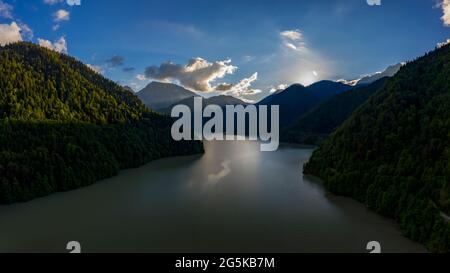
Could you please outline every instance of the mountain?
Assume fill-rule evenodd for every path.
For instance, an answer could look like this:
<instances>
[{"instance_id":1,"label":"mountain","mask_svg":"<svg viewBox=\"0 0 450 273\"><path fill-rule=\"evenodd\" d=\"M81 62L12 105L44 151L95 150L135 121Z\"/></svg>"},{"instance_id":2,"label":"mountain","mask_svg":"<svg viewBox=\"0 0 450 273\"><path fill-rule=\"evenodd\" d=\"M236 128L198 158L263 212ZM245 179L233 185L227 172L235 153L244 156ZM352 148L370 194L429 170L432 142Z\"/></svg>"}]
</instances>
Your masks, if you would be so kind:
<instances>
[{"instance_id":1,"label":"mountain","mask_svg":"<svg viewBox=\"0 0 450 273\"><path fill-rule=\"evenodd\" d=\"M283 91L272 94L256 104L257 105L279 105L280 109L280 128L284 128L300 118L303 115L312 109L323 100L335 94L338 94L352 88L349 86L341 83L330 81L322 81L306 87L299 84L292 85Z\"/></svg>"},{"instance_id":2,"label":"mountain","mask_svg":"<svg viewBox=\"0 0 450 273\"><path fill-rule=\"evenodd\" d=\"M55 192L69 190L92 184L96 181L115 175L121 169L139 166L151 160L167 156L197 153L202 151L202 145L197 142L176 142L171 139L170 130L173 119L149 111L135 95L122 87L96 73L85 65L73 58L30 43L21 42L0 47L0 204L25 201Z\"/></svg>"},{"instance_id":3,"label":"mountain","mask_svg":"<svg viewBox=\"0 0 450 273\"><path fill-rule=\"evenodd\" d=\"M374 74L367 75L359 79L351 80L350 81L344 80L340 80L336 81L339 82L353 86L360 85L367 85L385 77L391 77L395 75L400 69L404 64L405 63L397 63L399 64L392 65L387 67L384 71L380 72L372 73Z\"/></svg>"},{"instance_id":4,"label":"mountain","mask_svg":"<svg viewBox=\"0 0 450 273\"><path fill-rule=\"evenodd\" d=\"M124 89L133 93L134 93L134 91L131 87L127 86L123 86Z\"/></svg>"},{"instance_id":5,"label":"mountain","mask_svg":"<svg viewBox=\"0 0 450 273\"><path fill-rule=\"evenodd\" d=\"M326 80L324 80L315 83L311 85L307 86L308 92L315 96L321 100L324 100L330 98L330 97L341 93L347 91L352 87L348 85L343 83Z\"/></svg>"},{"instance_id":6,"label":"mountain","mask_svg":"<svg viewBox=\"0 0 450 273\"><path fill-rule=\"evenodd\" d=\"M148 107L156 111L166 108L173 104L185 99L195 97L199 95L182 87L175 84L158 82L153 81L144 88L137 93L137 95L144 103Z\"/></svg>"},{"instance_id":7,"label":"mountain","mask_svg":"<svg viewBox=\"0 0 450 273\"><path fill-rule=\"evenodd\" d=\"M397 63L399 64L392 65L387 67L384 71L375 73L371 75L366 76L362 78L358 81L357 85L365 85L370 84L382 78L387 77L391 77L395 75L400 69L403 65L403 63Z\"/></svg>"},{"instance_id":8,"label":"mountain","mask_svg":"<svg viewBox=\"0 0 450 273\"><path fill-rule=\"evenodd\" d=\"M450 44L425 55L412 62L408 63L374 95L351 115L330 137L326 139L314 153L304 168L306 174L312 174L322 178L327 188L335 193L352 197L364 203L371 209L386 216L394 218L399 224L405 235L427 246L429 250L436 252L450 252L450 225L444 216L450 214L450 50Z\"/></svg>"},{"instance_id":9,"label":"mountain","mask_svg":"<svg viewBox=\"0 0 450 273\"><path fill-rule=\"evenodd\" d=\"M372 95L380 89L384 85L388 78L383 78L369 85L353 88L351 90L335 95L316 106L315 108L303 116L297 121L283 131L281 135L281 140L284 142L311 144L316 144L318 143L346 120L351 115L354 110L362 104Z\"/></svg>"},{"instance_id":10,"label":"mountain","mask_svg":"<svg viewBox=\"0 0 450 273\"><path fill-rule=\"evenodd\" d=\"M237 98L231 96L223 95L218 95L220 96L216 96L208 98L203 98L202 103L203 107L205 107L209 105L217 105L223 108L227 105L247 105L249 104ZM187 105L193 112L194 102L194 97L189 97L191 98L184 99L164 109L159 110L161 113L165 113L170 115L172 108L176 105L180 104Z\"/></svg>"}]
</instances>

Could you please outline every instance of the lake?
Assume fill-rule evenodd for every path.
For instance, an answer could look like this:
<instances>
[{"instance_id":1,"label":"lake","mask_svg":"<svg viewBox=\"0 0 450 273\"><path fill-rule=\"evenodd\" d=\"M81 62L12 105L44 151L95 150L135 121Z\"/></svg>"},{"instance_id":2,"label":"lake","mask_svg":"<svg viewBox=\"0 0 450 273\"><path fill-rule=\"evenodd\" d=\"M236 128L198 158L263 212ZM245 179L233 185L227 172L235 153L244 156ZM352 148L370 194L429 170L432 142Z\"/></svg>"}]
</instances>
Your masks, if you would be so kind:
<instances>
[{"instance_id":1,"label":"lake","mask_svg":"<svg viewBox=\"0 0 450 273\"><path fill-rule=\"evenodd\" d=\"M282 145L277 152L260 152L259 143L250 141L205 142L206 154L186 157L168 158L152 162L140 168L123 171L117 176L78 190L56 194L24 203L5 206L0 206L0 252L66 252L67 241L80 241L83 252L287 252L368 252L365 245L370 241L379 241L383 252L426 252L424 247L402 236L395 223L370 211L354 200L329 194L317 179L302 175L302 167L312 153L312 148Z\"/></svg>"}]
</instances>

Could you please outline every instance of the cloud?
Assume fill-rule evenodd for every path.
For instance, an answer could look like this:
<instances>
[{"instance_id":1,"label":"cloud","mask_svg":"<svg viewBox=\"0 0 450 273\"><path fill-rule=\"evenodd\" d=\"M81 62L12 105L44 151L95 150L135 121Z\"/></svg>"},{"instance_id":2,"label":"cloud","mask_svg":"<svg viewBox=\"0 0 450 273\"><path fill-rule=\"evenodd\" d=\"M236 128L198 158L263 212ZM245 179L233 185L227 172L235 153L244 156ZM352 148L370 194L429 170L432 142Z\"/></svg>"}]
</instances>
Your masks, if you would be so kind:
<instances>
[{"instance_id":1,"label":"cloud","mask_svg":"<svg viewBox=\"0 0 450 273\"><path fill-rule=\"evenodd\" d=\"M278 32L281 43L280 50L272 55L269 62L270 62L271 71L273 71L269 77L274 78L279 82L288 83L286 84L300 83L304 85L308 85L323 78L330 76L330 72L332 69L329 61L321 57L321 55L309 46L305 38L305 36L300 29L293 29ZM269 91L273 89L273 86Z\"/></svg>"},{"instance_id":2,"label":"cloud","mask_svg":"<svg viewBox=\"0 0 450 273\"><path fill-rule=\"evenodd\" d=\"M63 9L61 9L59 10L53 14L53 18L56 23L53 27L53 31L55 31L59 29L60 28L60 24L59 23L63 21L69 21L70 19L70 13L67 11Z\"/></svg>"},{"instance_id":3,"label":"cloud","mask_svg":"<svg viewBox=\"0 0 450 273\"><path fill-rule=\"evenodd\" d=\"M68 10L61 9L57 11L53 14L53 17L55 22L68 21L70 20L70 12L66 11Z\"/></svg>"},{"instance_id":4,"label":"cloud","mask_svg":"<svg viewBox=\"0 0 450 273\"><path fill-rule=\"evenodd\" d=\"M367 4L370 6L381 6L381 0L367 0Z\"/></svg>"},{"instance_id":5,"label":"cloud","mask_svg":"<svg viewBox=\"0 0 450 273\"><path fill-rule=\"evenodd\" d=\"M209 62L201 58L193 58L185 65L175 64L171 62L162 63L160 66L151 66L146 68L144 74L147 79L150 79L162 81L176 81L185 87L192 90L203 92L215 91L215 87L211 84L216 80L224 77L225 75L232 74L236 71L237 67L230 64L232 60Z\"/></svg>"},{"instance_id":6,"label":"cloud","mask_svg":"<svg viewBox=\"0 0 450 273\"><path fill-rule=\"evenodd\" d=\"M115 67L120 66L124 64L124 58L122 56L116 55L112 57L111 58L106 60L107 65L110 67Z\"/></svg>"},{"instance_id":7,"label":"cloud","mask_svg":"<svg viewBox=\"0 0 450 273\"><path fill-rule=\"evenodd\" d=\"M232 65L230 60L210 62L199 57L191 59L186 65L175 64L171 62L167 62L163 63L159 66L151 66L146 68L144 74L137 74L136 79L141 81L150 80L154 80L166 82L173 82L193 91L202 92L207 92L208 96L221 95L227 95L246 100L263 91L251 88L252 84L258 79L258 73L254 73L250 77L242 79L236 83L230 83L224 82L220 83L216 83L218 79L222 79L227 75L233 74L238 68Z\"/></svg>"},{"instance_id":8,"label":"cloud","mask_svg":"<svg viewBox=\"0 0 450 273\"><path fill-rule=\"evenodd\" d=\"M297 29L293 30L289 30L283 31L279 34L283 37L287 39L295 41L300 40L302 40L302 33Z\"/></svg>"},{"instance_id":9,"label":"cloud","mask_svg":"<svg viewBox=\"0 0 450 273\"><path fill-rule=\"evenodd\" d=\"M361 79L350 80L340 79L335 82L337 82L352 86L353 86L357 85L360 80Z\"/></svg>"},{"instance_id":10,"label":"cloud","mask_svg":"<svg viewBox=\"0 0 450 273\"><path fill-rule=\"evenodd\" d=\"M339 82L353 86L354 86L358 84L369 84L374 82L384 77L391 77L395 75L401 68L401 67L406 64L402 62L400 63L388 66L384 71L377 72L363 76L362 78L353 80L346 80L342 79L336 81Z\"/></svg>"},{"instance_id":11,"label":"cloud","mask_svg":"<svg viewBox=\"0 0 450 273\"><path fill-rule=\"evenodd\" d=\"M52 5L59 4L65 2L70 6L80 6L81 4L81 0L44 0L44 3L48 5Z\"/></svg>"},{"instance_id":12,"label":"cloud","mask_svg":"<svg viewBox=\"0 0 450 273\"><path fill-rule=\"evenodd\" d=\"M446 41L438 43L437 46L439 48L440 48L449 44L450 44L450 39L447 39Z\"/></svg>"},{"instance_id":13,"label":"cloud","mask_svg":"<svg viewBox=\"0 0 450 273\"><path fill-rule=\"evenodd\" d=\"M250 55L246 55L242 57L242 61L246 63L255 60L255 57Z\"/></svg>"},{"instance_id":14,"label":"cloud","mask_svg":"<svg viewBox=\"0 0 450 273\"><path fill-rule=\"evenodd\" d=\"M135 70L135 68L133 67L126 67L122 69L124 73L125 72L131 72Z\"/></svg>"},{"instance_id":15,"label":"cloud","mask_svg":"<svg viewBox=\"0 0 450 273\"><path fill-rule=\"evenodd\" d=\"M81 0L67 0L67 4L71 6L80 6L81 4Z\"/></svg>"},{"instance_id":16,"label":"cloud","mask_svg":"<svg viewBox=\"0 0 450 273\"><path fill-rule=\"evenodd\" d=\"M138 74L136 77L136 79L140 81L144 81L148 80L146 76L143 74Z\"/></svg>"},{"instance_id":17,"label":"cloud","mask_svg":"<svg viewBox=\"0 0 450 273\"><path fill-rule=\"evenodd\" d=\"M257 89L252 89L251 86L258 78L258 73L256 72L248 78L245 78L241 80L241 81L234 85L230 85L230 88L228 93L233 96L240 97L247 95L253 95L262 92L261 90Z\"/></svg>"},{"instance_id":18,"label":"cloud","mask_svg":"<svg viewBox=\"0 0 450 273\"><path fill-rule=\"evenodd\" d=\"M283 41L285 47L292 50L300 52L304 52L306 49L306 44L303 38L303 34L297 29L293 30L288 30L280 32L280 35Z\"/></svg>"},{"instance_id":19,"label":"cloud","mask_svg":"<svg viewBox=\"0 0 450 273\"><path fill-rule=\"evenodd\" d=\"M67 43L64 36L52 43L51 41L39 38L38 40L38 44L41 46L51 50L55 51L59 53L63 53L67 54L68 52L67 47Z\"/></svg>"},{"instance_id":20,"label":"cloud","mask_svg":"<svg viewBox=\"0 0 450 273\"><path fill-rule=\"evenodd\" d=\"M25 39L32 39L34 36L33 30L26 24L21 22L19 22L19 26L21 29L22 34Z\"/></svg>"},{"instance_id":21,"label":"cloud","mask_svg":"<svg viewBox=\"0 0 450 273\"><path fill-rule=\"evenodd\" d=\"M64 2L66 0L44 0L44 3L49 5L53 5Z\"/></svg>"},{"instance_id":22,"label":"cloud","mask_svg":"<svg viewBox=\"0 0 450 273\"><path fill-rule=\"evenodd\" d=\"M100 66L88 64L86 64L90 69L99 74L103 74L104 72L103 68Z\"/></svg>"},{"instance_id":23,"label":"cloud","mask_svg":"<svg viewBox=\"0 0 450 273\"><path fill-rule=\"evenodd\" d=\"M276 93L276 92L284 90L289 86L285 84L279 84L279 85L275 87L271 87L269 91L270 94Z\"/></svg>"},{"instance_id":24,"label":"cloud","mask_svg":"<svg viewBox=\"0 0 450 273\"><path fill-rule=\"evenodd\" d=\"M7 44L22 41L21 29L17 24L16 22L12 22L11 24L0 24L0 45L3 46Z\"/></svg>"},{"instance_id":25,"label":"cloud","mask_svg":"<svg viewBox=\"0 0 450 273\"><path fill-rule=\"evenodd\" d=\"M1 0L0 1L0 17L4 18L11 19L13 18L12 13L13 7L10 5L6 3L5 3Z\"/></svg>"},{"instance_id":26,"label":"cloud","mask_svg":"<svg viewBox=\"0 0 450 273\"><path fill-rule=\"evenodd\" d=\"M442 9L443 13L443 16L441 18L442 21L445 26L450 26L450 0L442 0L442 3L440 5Z\"/></svg>"}]
</instances>

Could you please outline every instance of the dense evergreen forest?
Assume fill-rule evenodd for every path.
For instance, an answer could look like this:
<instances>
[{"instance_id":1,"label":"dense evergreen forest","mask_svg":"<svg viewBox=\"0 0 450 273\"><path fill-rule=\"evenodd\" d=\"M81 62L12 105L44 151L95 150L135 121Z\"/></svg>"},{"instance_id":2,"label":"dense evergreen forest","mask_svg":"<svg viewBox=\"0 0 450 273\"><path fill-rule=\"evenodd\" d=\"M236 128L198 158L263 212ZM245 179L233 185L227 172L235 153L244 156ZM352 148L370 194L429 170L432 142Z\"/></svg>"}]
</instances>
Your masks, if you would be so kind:
<instances>
[{"instance_id":1,"label":"dense evergreen forest","mask_svg":"<svg viewBox=\"0 0 450 273\"><path fill-rule=\"evenodd\" d=\"M54 52L30 43L17 43L0 47L0 204L25 201L59 191L64 191L91 184L98 180L115 175L121 169L139 166L151 160L167 156L182 155L202 152L203 148L200 142L174 142L170 134L171 119L148 110L134 94L100 75L72 57Z\"/></svg>"},{"instance_id":2,"label":"dense evergreen forest","mask_svg":"<svg viewBox=\"0 0 450 273\"><path fill-rule=\"evenodd\" d=\"M321 103L312 110L304 115L290 126L283 130L280 137L283 142L317 145L348 118L357 107L364 103L367 99L381 88L388 78L386 77L367 85L361 86L353 88L346 92L337 94L333 96Z\"/></svg>"},{"instance_id":3,"label":"dense evergreen forest","mask_svg":"<svg viewBox=\"0 0 450 273\"><path fill-rule=\"evenodd\" d=\"M328 189L335 193L353 197L366 204L370 208L382 214L396 219L405 235L426 245L429 250L437 252L450 252L450 224L444 219L443 214L450 214L450 44L432 52L406 65L375 94L359 108L315 151L309 162L305 166L305 173L317 175L324 180Z\"/></svg>"}]
</instances>

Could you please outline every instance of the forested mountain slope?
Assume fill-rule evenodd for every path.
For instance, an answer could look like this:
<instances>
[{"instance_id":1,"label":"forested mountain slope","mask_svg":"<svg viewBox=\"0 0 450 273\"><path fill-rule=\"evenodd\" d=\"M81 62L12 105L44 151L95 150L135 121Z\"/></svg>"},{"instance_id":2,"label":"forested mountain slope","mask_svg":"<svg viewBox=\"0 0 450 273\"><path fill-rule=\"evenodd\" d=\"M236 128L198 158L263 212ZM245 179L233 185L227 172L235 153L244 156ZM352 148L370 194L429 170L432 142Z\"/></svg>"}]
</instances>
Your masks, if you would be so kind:
<instances>
[{"instance_id":1,"label":"forested mountain slope","mask_svg":"<svg viewBox=\"0 0 450 273\"><path fill-rule=\"evenodd\" d=\"M136 167L153 159L169 156L201 152L203 147L197 142L173 142L170 133L171 119L149 111L133 93L96 73L74 58L51 51L30 43L17 43L0 47L0 203L9 203L28 200L54 192L68 190L87 185L115 174L122 168Z\"/></svg>"},{"instance_id":2,"label":"forested mountain slope","mask_svg":"<svg viewBox=\"0 0 450 273\"><path fill-rule=\"evenodd\" d=\"M335 95L316 106L314 109L304 115L281 133L281 140L284 142L308 144L316 145L347 119L357 107L364 103L367 99L381 88L388 78L384 78L366 86L356 87L346 92Z\"/></svg>"},{"instance_id":3,"label":"forested mountain slope","mask_svg":"<svg viewBox=\"0 0 450 273\"><path fill-rule=\"evenodd\" d=\"M305 173L316 175L324 179L326 185L332 192L353 197L366 204L370 208L382 214L396 219L407 236L424 244L432 251L443 252L450 252L450 226L439 213L450 214L450 46L447 45L407 64L378 92L365 103L317 149L305 167Z\"/></svg>"}]
</instances>

